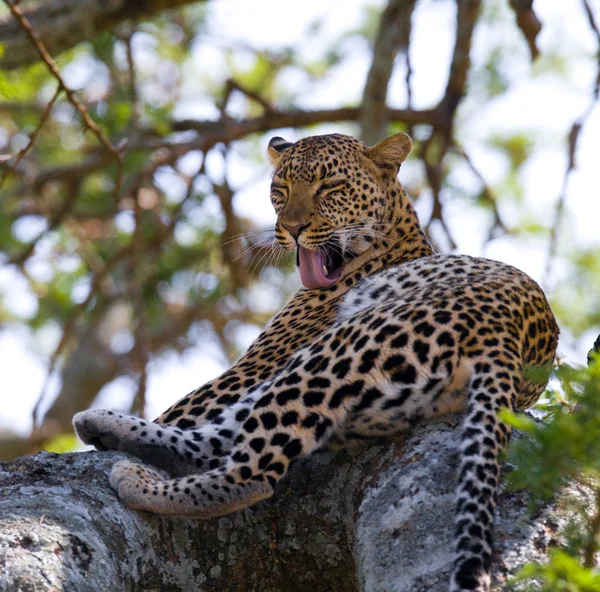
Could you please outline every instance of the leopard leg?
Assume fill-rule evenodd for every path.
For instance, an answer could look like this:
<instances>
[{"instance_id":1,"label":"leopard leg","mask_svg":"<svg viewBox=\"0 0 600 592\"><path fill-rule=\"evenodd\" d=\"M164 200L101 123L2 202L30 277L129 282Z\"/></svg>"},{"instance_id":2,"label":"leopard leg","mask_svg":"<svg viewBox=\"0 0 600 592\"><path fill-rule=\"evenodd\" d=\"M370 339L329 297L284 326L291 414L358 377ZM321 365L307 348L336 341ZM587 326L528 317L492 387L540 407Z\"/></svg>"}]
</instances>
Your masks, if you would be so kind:
<instances>
[{"instance_id":1,"label":"leopard leg","mask_svg":"<svg viewBox=\"0 0 600 592\"><path fill-rule=\"evenodd\" d=\"M502 408L512 409L523 382L515 364L492 359L490 363L477 363L468 391L468 405L462 432L460 451L460 470L458 479L455 542L455 556L450 588L450 592L486 592L490 591L493 523L500 477L500 465L499 458L509 443L510 427L500 420L498 413Z\"/></svg>"},{"instance_id":2,"label":"leopard leg","mask_svg":"<svg viewBox=\"0 0 600 592\"><path fill-rule=\"evenodd\" d=\"M285 475L291 463L326 445L332 436L343 431L350 418L365 417L365 422L355 421L363 434L380 435L397 431L398 427L410 427L410 423L448 410L448 402L443 409L437 407L444 401L444 393L454 392L452 377L457 366L456 342L445 341L435 350L441 361L437 376L420 366L414 345L408 337L409 327L393 322L395 310L389 306L385 313L391 322L383 328L384 323L378 318L376 324L380 329L374 332L360 315L338 324L293 356L279 375L261 386L247 418L241 423L225 465L202 474L171 480L148 478L140 466L117 465L110 480L123 501L132 507L160 514L206 518L227 514L271 495L280 479ZM333 345L337 352L331 360L321 352Z\"/></svg>"},{"instance_id":3,"label":"leopard leg","mask_svg":"<svg viewBox=\"0 0 600 592\"><path fill-rule=\"evenodd\" d=\"M272 495L273 489L267 482L235 482L225 471L225 466L209 471L203 474L165 480L155 471L139 464L126 461L118 461L113 467L109 481L121 500L133 509L150 512L155 514L195 518L200 519L225 515L253 504Z\"/></svg>"},{"instance_id":4,"label":"leopard leg","mask_svg":"<svg viewBox=\"0 0 600 592\"><path fill-rule=\"evenodd\" d=\"M234 437L240 425L248 416L254 400L251 395L228 408L221 414L219 420L206 425L201 429L191 429L183 430L173 426L163 425L112 411L94 409L76 414L72 420L76 433L85 444L93 445L100 450L116 450L129 453L158 468L166 470L171 476L179 476L216 468L222 465L233 445Z\"/></svg>"}]
</instances>

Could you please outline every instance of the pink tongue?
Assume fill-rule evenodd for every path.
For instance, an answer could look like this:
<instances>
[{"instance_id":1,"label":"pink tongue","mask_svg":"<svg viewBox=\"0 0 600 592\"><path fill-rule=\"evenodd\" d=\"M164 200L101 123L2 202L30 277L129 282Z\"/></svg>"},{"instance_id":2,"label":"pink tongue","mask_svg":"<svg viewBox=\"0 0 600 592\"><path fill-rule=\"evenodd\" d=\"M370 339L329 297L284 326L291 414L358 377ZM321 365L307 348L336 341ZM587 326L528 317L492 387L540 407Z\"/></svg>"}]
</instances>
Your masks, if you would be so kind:
<instances>
[{"instance_id":1,"label":"pink tongue","mask_svg":"<svg viewBox=\"0 0 600 592\"><path fill-rule=\"evenodd\" d=\"M304 286L308 289L313 289L331 286L339 279L341 270L336 270L327 277L323 271L325 260L322 252L309 250L299 245L299 263L301 279Z\"/></svg>"}]
</instances>

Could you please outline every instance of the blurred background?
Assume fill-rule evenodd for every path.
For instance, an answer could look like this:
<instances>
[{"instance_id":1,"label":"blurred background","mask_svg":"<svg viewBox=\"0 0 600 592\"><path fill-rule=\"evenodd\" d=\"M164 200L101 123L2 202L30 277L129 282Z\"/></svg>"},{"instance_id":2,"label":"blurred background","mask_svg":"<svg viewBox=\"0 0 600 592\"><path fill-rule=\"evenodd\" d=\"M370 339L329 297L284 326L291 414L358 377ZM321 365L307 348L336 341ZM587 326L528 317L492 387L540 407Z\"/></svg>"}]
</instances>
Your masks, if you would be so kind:
<instances>
[{"instance_id":1,"label":"blurred background","mask_svg":"<svg viewBox=\"0 0 600 592\"><path fill-rule=\"evenodd\" d=\"M60 78L43 62L16 16L3 5L0 20L0 460L45 448L62 452L75 446L70 421L75 412L96 405L152 417L232 364L300 284L290 256L273 246L268 166L264 154L269 139L276 134L293 141L308 135L337 132L355 135L371 144L401 129L414 137L415 149L399 174L436 249L498 259L524 269L545 288L561 327L560 356L581 365L600 329L600 60L600 0L400 0L305 0L295 3L267 0L161 1L153 7L127 0L114 4L64 0L60 20L52 20L55 0L39 3L23 0L18 5L57 62Z\"/></svg>"}]
</instances>

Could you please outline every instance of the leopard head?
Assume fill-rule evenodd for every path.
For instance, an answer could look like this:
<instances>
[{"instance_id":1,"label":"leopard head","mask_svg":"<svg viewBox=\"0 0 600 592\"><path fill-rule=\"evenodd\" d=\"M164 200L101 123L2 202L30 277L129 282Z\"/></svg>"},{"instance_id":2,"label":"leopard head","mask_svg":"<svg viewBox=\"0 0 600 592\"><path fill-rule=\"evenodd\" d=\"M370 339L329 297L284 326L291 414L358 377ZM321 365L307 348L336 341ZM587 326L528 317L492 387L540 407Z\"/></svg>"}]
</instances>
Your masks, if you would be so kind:
<instances>
[{"instance_id":1,"label":"leopard head","mask_svg":"<svg viewBox=\"0 0 600 592\"><path fill-rule=\"evenodd\" d=\"M307 137L293 144L277 136L268 145L268 158L275 167L271 187L271 200L277 214L275 233L276 239L285 250L297 249L297 260L303 285L309 289L329 287L339 279L345 262L369 249L378 236L383 236L390 226L394 199L400 199L403 193L396 178L400 166L410 152L412 145L410 136L400 132L371 147L352 137L338 134Z\"/></svg>"}]
</instances>

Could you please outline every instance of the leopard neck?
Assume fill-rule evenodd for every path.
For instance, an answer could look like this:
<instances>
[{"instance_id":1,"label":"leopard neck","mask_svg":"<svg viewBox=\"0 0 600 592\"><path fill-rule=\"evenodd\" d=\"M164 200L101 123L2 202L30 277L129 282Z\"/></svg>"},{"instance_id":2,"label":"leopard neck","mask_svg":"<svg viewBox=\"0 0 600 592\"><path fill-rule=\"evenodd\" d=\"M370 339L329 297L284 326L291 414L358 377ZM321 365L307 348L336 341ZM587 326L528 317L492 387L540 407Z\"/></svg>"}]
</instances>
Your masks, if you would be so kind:
<instances>
[{"instance_id":1,"label":"leopard neck","mask_svg":"<svg viewBox=\"0 0 600 592\"><path fill-rule=\"evenodd\" d=\"M419 258L433 255L434 251L429 243L421 226L416 212L403 188L397 180L393 178L388 189L388 206L380 224L384 231L384 235L375 240L371 248L357 258L346 263L342 278L370 264L373 270L369 274L391 265L396 265Z\"/></svg>"},{"instance_id":2,"label":"leopard neck","mask_svg":"<svg viewBox=\"0 0 600 592\"><path fill-rule=\"evenodd\" d=\"M303 289L298 293L305 293L309 292L322 295L318 298L322 302L329 302L342 296L362 279L384 269L402 264L418 258L430 256L435 254L420 225L417 214L404 191L397 180L393 180L388 192L390 206L387 211L382 223L385 230L383 235L375 239L371 247L360 255L347 261L343 267L340 279L333 286L309 291Z\"/></svg>"}]
</instances>

